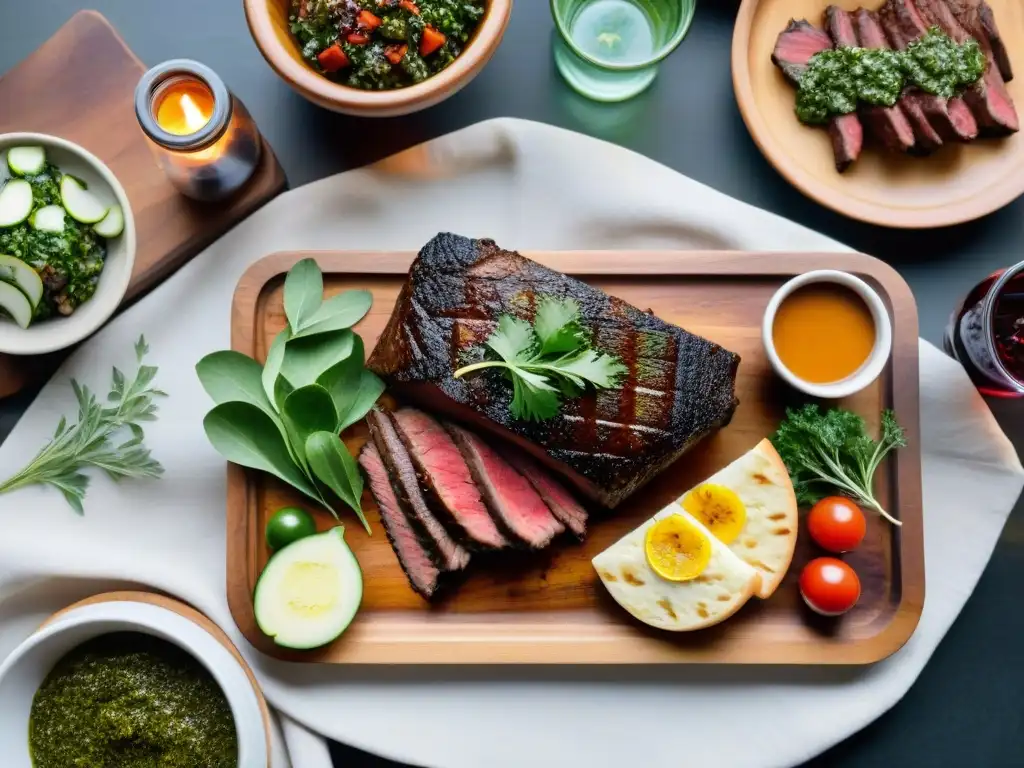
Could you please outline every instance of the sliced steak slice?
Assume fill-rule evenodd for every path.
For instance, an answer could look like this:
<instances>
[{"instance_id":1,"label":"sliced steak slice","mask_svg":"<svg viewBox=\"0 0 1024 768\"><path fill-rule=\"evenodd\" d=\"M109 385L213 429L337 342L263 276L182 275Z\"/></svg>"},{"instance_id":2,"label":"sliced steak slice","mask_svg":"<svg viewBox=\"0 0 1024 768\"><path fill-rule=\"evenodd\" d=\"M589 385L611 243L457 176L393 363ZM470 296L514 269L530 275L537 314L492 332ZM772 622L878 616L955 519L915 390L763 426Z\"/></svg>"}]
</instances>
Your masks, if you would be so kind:
<instances>
[{"instance_id":1,"label":"sliced steak slice","mask_svg":"<svg viewBox=\"0 0 1024 768\"><path fill-rule=\"evenodd\" d=\"M413 463L388 416L381 410L373 409L367 417L371 437L378 450L390 477L397 496L422 541L430 544L428 550L433 552L441 569L449 572L462 570L469 563L469 553L451 537L431 511L421 491Z\"/></svg>"},{"instance_id":2,"label":"sliced steak slice","mask_svg":"<svg viewBox=\"0 0 1024 768\"><path fill-rule=\"evenodd\" d=\"M508 544L489 513L471 476L468 466L448 432L434 419L422 411L404 407L391 416L399 435L413 462L423 490L433 510L444 517L449 526L458 531L467 545L483 549L501 549Z\"/></svg>"},{"instance_id":3,"label":"sliced steak slice","mask_svg":"<svg viewBox=\"0 0 1024 768\"><path fill-rule=\"evenodd\" d=\"M866 105L861 108L870 131L874 132L890 150L904 152L912 151L923 154L933 151L942 144L941 138L928 121L919 105L912 101L901 98L893 107ZM859 45L866 48L890 48L889 43L875 15L862 7L852 15Z\"/></svg>"},{"instance_id":4,"label":"sliced steak slice","mask_svg":"<svg viewBox=\"0 0 1024 768\"><path fill-rule=\"evenodd\" d=\"M581 540L585 539L588 513L573 497L570 493L545 470L523 453L513 448L508 448L501 451L502 456L522 475L527 478L541 497L555 518L571 531Z\"/></svg>"},{"instance_id":5,"label":"sliced steak slice","mask_svg":"<svg viewBox=\"0 0 1024 768\"><path fill-rule=\"evenodd\" d=\"M534 549L546 547L557 534L564 531L564 527L554 517L532 485L477 435L453 424L445 424L467 463L492 515L506 533Z\"/></svg>"},{"instance_id":6,"label":"sliced steak slice","mask_svg":"<svg viewBox=\"0 0 1024 768\"><path fill-rule=\"evenodd\" d=\"M985 0L975 0L978 4L979 17L983 28L988 37L999 71L1005 82L1010 82L1013 78L1013 70L1008 51L996 24L993 11Z\"/></svg>"},{"instance_id":7,"label":"sliced steak slice","mask_svg":"<svg viewBox=\"0 0 1024 768\"><path fill-rule=\"evenodd\" d=\"M828 128L833 149L836 169L842 174L859 156L863 147L863 127L859 117L854 113L835 117L830 120ZM857 41L850 14L834 6L828 6L825 14L826 28L836 46L855 46Z\"/></svg>"},{"instance_id":8,"label":"sliced steak slice","mask_svg":"<svg viewBox=\"0 0 1024 768\"><path fill-rule=\"evenodd\" d=\"M384 529L398 560L413 590L426 599L432 598L439 586L441 571L434 562L434 555L425 548L401 505L379 452L373 441L368 441L359 457L359 462L366 473L372 494L377 504Z\"/></svg>"},{"instance_id":9,"label":"sliced steak slice","mask_svg":"<svg viewBox=\"0 0 1024 768\"><path fill-rule=\"evenodd\" d=\"M977 123L963 99L957 96L947 100L916 88L905 90L904 97L917 103L933 127L944 141L970 141L977 137L979 130ZM927 26L911 0L888 0L878 11L878 18L893 48L901 50L927 32Z\"/></svg>"},{"instance_id":10,"label":"sliced steak slice","mask_svg":"<svg viewBox=\"0 0 1024 768\"><path fill-rule=\"evenodd\" d=\"M832 48L832 41L826 33L804 20L791 19L785 29L779 35L771 57L773 62L794 85L798 85L800 77L814 54Z\"/></svg>"},{"instance_id":11,"label":"sliced steak slice","mask_svg":"<svg viewBox=\"0 0 1024 768\"><path fill-rule=\"evenodd\" d=\"M1003 136L1019 131L1018 115L997 67L989 65L981 79L966 89L964 99L977 119L982 134L988 136ZM923 19L931 25L937 26L958 43L967 42L971 37L942 0L913 0Z\"/></svg>"},{"instance_id":12,"label":"sliced steak slice","mask_svg":"<svg viewBox=\"0 0 1024 768\"><path fill-rule=\"evenodd\" d=\"M497 246L494 242L441 233L425 246L413 263L391 317L368 361L368 367L386 380L394 396L513 443L556 472L586 496L612 508L731 419L736 407L735 380L740 357L716 344L666 322L582 282ZM482 371L456 379L453 374L460 366L483 359L483 345L504 314L532 320L538 299L546 295L577 300L582 325L593 333L595 347L619 357L629 369L617 389L591 391L564 401L556 417L540 422L517 419L511 411L512 387L501 373Z\"/></svg>"},{"instance_id":13,"label":"sliced steak slice","mask_svg":"<svg viewBox=\"0 0 1024 768\"><path fill-rule=\"evenodd\" d=\"M1007 50L996 25L993 11L984 0L944 0L945 4L965 31L977 41L991 62L997 68L1005 83L1013 79L1013 74Z\"/></svg>"}]
</instances>

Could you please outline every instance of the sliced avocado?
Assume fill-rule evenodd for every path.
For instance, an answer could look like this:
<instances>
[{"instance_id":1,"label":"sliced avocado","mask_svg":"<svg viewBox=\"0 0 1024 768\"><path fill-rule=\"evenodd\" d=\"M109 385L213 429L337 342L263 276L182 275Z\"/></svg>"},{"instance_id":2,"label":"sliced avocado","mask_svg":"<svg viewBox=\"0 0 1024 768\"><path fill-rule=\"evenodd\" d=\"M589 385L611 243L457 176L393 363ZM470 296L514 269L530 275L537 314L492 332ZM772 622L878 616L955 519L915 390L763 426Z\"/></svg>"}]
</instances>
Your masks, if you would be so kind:
<instances>
[{"instance_id":1,"label":"sliced avocado","mask_svg":"<svg viewBox=\"0 0 1024 768\"><path fill-rule=\"evenodd\" d=\"M344 540L344 527L338 526L323 533L301 539L285 547L271 557L258 580L254 592L254 613L260 629L282 647L302 650L316 648L331 642L340 636L350 624L360 605L363 591L362 574L356 559Z\"/></svg>"},{"instance_id":2,"label":"sliced avocado","mask_svg":"<svg viewBox=\"0 0 1024 768\"><path fill-rule=\"evenodd\" d=\"M0 281L16 286L28 299L33 310L38 306L43 294L43 284L37 272L27 263L15 257L0 254Z\"/></svg>"},{"instance_id":3,"label":"sliced avocado","mask_svg":"<svg viewBox=\"0 0 1024 768\"><path fill-rule=\"evenodd\" d=\"M27 328L31 322L33 311L31 304L24 294L12 284L0 281L0 309L4 310L22 328Z\"/></svg>"}]
</instances>

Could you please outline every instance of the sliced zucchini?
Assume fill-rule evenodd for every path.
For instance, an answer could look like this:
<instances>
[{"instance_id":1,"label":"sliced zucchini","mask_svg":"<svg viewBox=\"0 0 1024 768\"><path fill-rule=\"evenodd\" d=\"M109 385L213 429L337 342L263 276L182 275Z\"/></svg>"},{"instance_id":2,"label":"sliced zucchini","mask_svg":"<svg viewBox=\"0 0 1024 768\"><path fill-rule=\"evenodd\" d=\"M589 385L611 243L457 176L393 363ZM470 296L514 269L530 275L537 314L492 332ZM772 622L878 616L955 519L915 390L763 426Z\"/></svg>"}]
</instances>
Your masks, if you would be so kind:
<instances>
[{"instance_id":1,"label":"sliced zucchini","mask_svg":"<svg viewBox=\"0 0 1024 768\"><path fill-rule=\"evenodd\" d=\"M0 191L0 227L10 227L24 222L29 216L33 205L32 188L28 181L20 179L10 179Z\"/></svg>"},{"instance_id":2,"label":"sliced zucchini","mask_svg":"<svg viewBox=\"0 0 1024 768\"><path fill-rule=\"evenodd\" d=\"M360 605L363 591L361 570L353 554L344 540L344 528L339 526L322 533L301 539L286 546L271 557L258 580L254 592L254 612L259 628L282 647L302 650L315 648L333 641L347 629Z\"/></svg>"},{"instance_id":3,"label":"sliced zucchini","mask_svg":"<svg viewBox=\"0 0 1024 768\"><path fill-rule=\"evenodd\" d=\"M65 211L60 205L50 205L36 210L30 217L30 223L36 230L59 233L65 230Z\"/></svg>"},{"instance_id":4,"label":"sliced zucchini","mask_svg":"<svg viewBox=\"0 0 1024 768\"><path fill-rule=\"evenodd\" d=\"M0 281L0 308L8 313L21 328L28 328L33 315L33 309L28 299L19 289L12 284Z\"/></svg>"},{"instance_id":5,"label":"sliced zucchini","mask_svg":"<svg viewBox=\"0 0 1024 768\"><path fill-rule=\"evenodd\" d=\"M61 180L60 189L63 207L72 218L83 224L95 224L99 222L106 216L108 209L93 195L85 189L77 179L69 175L64 175Z\"/></svg>"},{"instance_id":6,"label":"sliced zucchini","mask_svg":"<svg viewBox=\"0 0 1024 768\"><path fill-rule=\"evenodd\" d=\"M105 238L109 239L120 236L124 229L124 216L121 208L117 205L113 205L109 210L104 218L93 227L95 232Z\"/></svg>"},{"instance_id":7,"label":"sliced zucchini","mask_svg":"<svg viewBox=\"0 0 1024 768\"><path fill-rule=\"evenodd\" d=\"M43 284L36 270L22 260L12 256L0 254L0 281L16 286L24 295L28 299L33 310L38 306L43 294Z\"/></svg>"},{"instance_id":8,"label":"sliced zucchini","mask_svg":"<svg viewBox=\"0 0 1024 768\"><path fill-rule=\"evenodd\" d=\"M37 175L44 169L46 161L45 149L37 146L12 147L8 152L7 164L13 174L20 176Z\"/></svg>"}]
</instances>

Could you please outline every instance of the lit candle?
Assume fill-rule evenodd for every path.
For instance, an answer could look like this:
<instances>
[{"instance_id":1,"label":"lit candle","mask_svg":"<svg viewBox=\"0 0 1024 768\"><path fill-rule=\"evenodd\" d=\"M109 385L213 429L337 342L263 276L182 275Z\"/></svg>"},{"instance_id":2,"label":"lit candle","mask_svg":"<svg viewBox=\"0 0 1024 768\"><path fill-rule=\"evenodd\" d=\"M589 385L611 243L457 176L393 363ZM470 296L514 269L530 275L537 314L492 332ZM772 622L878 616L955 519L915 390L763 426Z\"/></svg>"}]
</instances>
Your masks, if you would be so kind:
<instances>
[{"instance_id":1,"label":"lit candle","mask_svg":"<svg viewBox=\"0 0 1024 768\"><path fill-rule=\"evenodd\" d=\"M229 92L221 79L204 65L189 60L173 60L157 66L145 74L136 88L135 107L141 127L153 145L158 160L172 182L183 194L196 199L210 201L223 199L233 194L245 185L257 168L261 153L261 138L251 117L241 102Z\"/></svg>"}]
</instances>

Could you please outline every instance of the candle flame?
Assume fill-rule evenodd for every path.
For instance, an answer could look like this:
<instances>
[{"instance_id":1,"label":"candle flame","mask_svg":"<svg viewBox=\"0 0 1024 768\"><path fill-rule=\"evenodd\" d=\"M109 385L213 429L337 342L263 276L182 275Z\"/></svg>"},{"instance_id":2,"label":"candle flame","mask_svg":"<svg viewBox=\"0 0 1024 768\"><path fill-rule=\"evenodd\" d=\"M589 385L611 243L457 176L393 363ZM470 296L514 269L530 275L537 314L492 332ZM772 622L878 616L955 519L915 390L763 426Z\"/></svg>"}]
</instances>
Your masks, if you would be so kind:
<instances>
[{"instance_id":1,"label":"candle flame","mask_svg":"<svg viewBox=\"0 0 1024 768\"><path fill-rule=\"evenodd\" d=\"M209 122L209 118L195 102L188 93L183 93L180 98L180 105L184 119L185 126L191 134L203 128Z\"/></svg>"}]
</instances>

